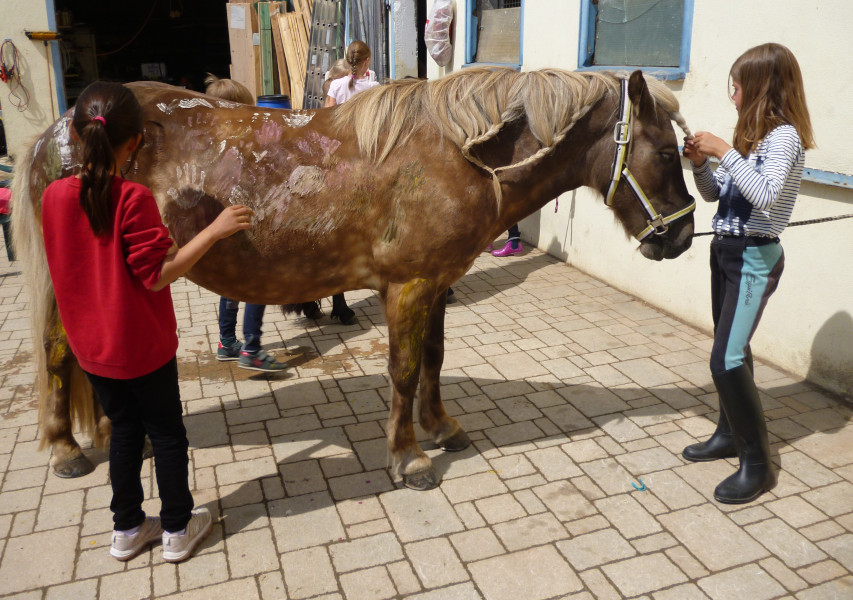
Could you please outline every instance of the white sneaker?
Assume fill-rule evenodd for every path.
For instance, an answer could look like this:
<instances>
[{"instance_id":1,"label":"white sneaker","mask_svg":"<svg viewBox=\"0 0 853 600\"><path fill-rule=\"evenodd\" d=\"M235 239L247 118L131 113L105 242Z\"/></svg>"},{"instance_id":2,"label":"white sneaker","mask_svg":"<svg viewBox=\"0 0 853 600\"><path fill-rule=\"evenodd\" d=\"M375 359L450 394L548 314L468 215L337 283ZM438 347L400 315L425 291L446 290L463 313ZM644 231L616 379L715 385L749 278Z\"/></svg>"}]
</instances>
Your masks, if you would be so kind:
<instances>
[{"instance_id":1,"label":"white sneaker","mask_svg":"<svg viewBox=\"0 0 853 600\"><path fill-rule=\"evenodd\" d=\"M181 534L168 533L164 531L162 535L163 551L163 559L168 562L180 562L189 557L197 546L210 532L212 525L212 517L208 509L200 508L192 511L192 516L186 527L185 533Z\"/></svg>"},{"instance_id":2,"label":"white sneaker","mask_svg":"<svg viewBox=\"0 0 853 600\"><path fill-rule=\"evenodd\" d=\"M120 531L114 531L112 535L112 539L110 551L111 556L121 561L127 561L139 554L146 546L160 538L163 533L159 517L147 517L138 530L134 535L128 535Z\"/></svg>"}]
</instances>

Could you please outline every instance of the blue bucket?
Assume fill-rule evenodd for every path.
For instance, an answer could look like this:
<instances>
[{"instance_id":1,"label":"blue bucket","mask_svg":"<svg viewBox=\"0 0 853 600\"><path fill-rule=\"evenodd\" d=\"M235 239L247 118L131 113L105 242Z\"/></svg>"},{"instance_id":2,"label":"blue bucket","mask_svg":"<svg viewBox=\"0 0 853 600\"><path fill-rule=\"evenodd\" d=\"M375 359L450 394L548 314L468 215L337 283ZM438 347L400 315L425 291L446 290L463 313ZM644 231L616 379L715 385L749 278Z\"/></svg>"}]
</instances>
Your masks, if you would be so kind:
<instances>
[{"instance_id":1,"label":"blue bucket","mask_svg":"<svg viewBox=\"0 0 853 600\"><path fill-rule=\"evenodd\" d=\"M288 95L275 94L273 95L263 95L257 97L257 106L264 107L287 109L291 108L290 99Z\"/></svg>"}]
</instances>

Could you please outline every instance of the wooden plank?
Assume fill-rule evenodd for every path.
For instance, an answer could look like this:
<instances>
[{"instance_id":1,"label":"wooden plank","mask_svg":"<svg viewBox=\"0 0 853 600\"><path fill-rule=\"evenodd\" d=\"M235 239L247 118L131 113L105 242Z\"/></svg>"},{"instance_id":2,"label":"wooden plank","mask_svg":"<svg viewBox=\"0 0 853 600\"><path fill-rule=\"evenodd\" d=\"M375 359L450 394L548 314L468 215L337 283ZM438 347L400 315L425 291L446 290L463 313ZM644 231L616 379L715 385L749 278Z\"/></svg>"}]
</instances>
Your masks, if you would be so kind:
<instances>
[{"instance_id":1,"label":"wooden plank","mask_svg":"<svg viewBox=\"0 0 853 600\"><path fill-rule=\"evenodd\" d=\"M273 83L272 46L272 39L270 25L270 2L257 2L257 8L259 28L261 72L261 89L263 94L266 95L274 93Z\"/></svg>"},{"instance_id":2,"label":"wooden plank","mask_svg":"<svg viewBox=\"0 0 853 600\"><path fill-rule=\"evenodd\" d=\"M271 27L277 64L277 70L279 78L279 86L280 94L291 95L288 69L281 32L279 21L287 17L282 13L271 14Z\"/></svg>"},{"instance_id":3,"label":"wooden plank","mask_svg":"<svg viewBox=\"0 0 853 600\"><path fill-rule=\"evenodd\" d=\"M240 3L233 2L226 4L231 61L231 78L243 84L257 97L258 89L256 83L252 23L251 15L254 11L251 3Z\"/></svg>"},{"instance_id":4,"label":"wooden plank","mask_svg":"<svg viewBox=\"0 0 853 600\"><path fill-rule=\"evenodd\" d=\"M299 65L298 56L297 41L294 34L291 29L291 24L296 13L288 13L278 20L285 57L288 65ZM294 108L301 108L302 104L304 84L302 82L301 68L292 68L287 70L290 78L291 103Z\"/></svg>"},{"instance_id":5,"label":"wooden plank","mask_svg":"<svg viewBox=\"0 0 853 600\"><path fill-rule=\"evenodd\" d=\"M252 23L253 45L253 56L255 79L255 85L256 95L262 95L263 93L261 65L259 46L259 22L257 10L255 8L255 3L252 3L251 18Z\"/></svg>"}]
</instances>

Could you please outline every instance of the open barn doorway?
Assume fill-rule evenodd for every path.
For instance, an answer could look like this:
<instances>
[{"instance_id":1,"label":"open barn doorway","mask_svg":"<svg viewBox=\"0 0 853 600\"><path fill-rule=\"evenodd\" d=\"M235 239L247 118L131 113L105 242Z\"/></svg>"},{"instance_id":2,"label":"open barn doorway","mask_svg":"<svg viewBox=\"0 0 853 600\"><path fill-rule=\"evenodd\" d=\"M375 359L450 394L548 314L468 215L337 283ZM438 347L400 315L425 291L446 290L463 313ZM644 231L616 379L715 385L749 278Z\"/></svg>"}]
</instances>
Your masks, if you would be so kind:
<instances>
[{"instance_id":1,"label":"open barn doorway","mask_svg":"<svg viewBox=\"0 0 853 600\"><path fill-rule=\"evenodd\" d=\"M92 81L103 80L126 82L147 79L161 81L199 91L204 89L203 81L208 71L222 77L229 77L230 54L225 0L142 0L135 2L108 0L54 0L57 27L61 35L60 50L67 106L72 106L83 89Z\"/></svg>"}]
</instances>

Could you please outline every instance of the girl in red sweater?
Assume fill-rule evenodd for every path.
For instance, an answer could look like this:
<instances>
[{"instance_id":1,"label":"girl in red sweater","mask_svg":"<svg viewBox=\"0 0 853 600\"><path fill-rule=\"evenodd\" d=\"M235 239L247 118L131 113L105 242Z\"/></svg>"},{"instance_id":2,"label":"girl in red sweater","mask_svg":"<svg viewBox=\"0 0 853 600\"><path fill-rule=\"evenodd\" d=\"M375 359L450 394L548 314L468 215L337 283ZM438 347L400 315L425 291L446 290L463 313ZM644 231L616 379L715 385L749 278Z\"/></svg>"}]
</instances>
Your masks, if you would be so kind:
<instances>
[{"instance_id":1,"label":"girl in red sweater","mask_svg":"<svg viewBox=\"0 0 853 600\"><path fill-rule=\"evenodd\" d=\"M243 206L230 206L185 246L177 250L163 222L150 189L120 177L120 168L140 145L142 138L142 111L134 95L119 83L95 82L83 91L74 109L71 134L82 143L82 167L77 175L52 182L43 194L42 223L48 265L60 315L71 349L89 378L103 409L112 422L109 467L113 496L110 506L115 520L110 555L127 561L162 536L164 561L177 562L188 557L211 529L212 519L206 508L195 510L188 484L188 443L183 423L175 354L179 343L169 284L189 270L216 241L251 227L252 210ZM144 435L151 439L155 458L155 471L161 499L160 518L147 517L141 507L144 496L140 478Z\"/></svg>"}]
</instances>

